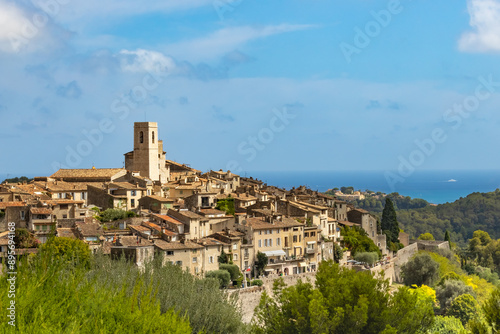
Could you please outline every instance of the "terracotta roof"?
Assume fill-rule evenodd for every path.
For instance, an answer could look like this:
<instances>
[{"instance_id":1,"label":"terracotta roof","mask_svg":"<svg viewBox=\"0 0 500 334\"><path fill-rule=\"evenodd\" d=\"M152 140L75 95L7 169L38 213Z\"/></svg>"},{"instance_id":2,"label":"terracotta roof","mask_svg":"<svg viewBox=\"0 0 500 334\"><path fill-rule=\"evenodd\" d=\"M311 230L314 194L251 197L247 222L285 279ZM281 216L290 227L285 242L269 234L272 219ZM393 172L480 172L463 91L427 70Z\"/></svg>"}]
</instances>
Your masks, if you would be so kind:
<instances>
[{"instance_id":1,"label":"terracotta roof","mask_svg":"<svg viewBox=\"0 0 500 334\"><path fill-rule=\"evenodd\" d=\"M191 211L187 210L181 210L177 212L186 217L188 217L192 219L202 219L205 218Z\"/></svg>"},{"instance_id":2,"label":"terracotta roof","mask_svg":"<svg viewBox=\"0 0 500 334\"><path fill-rule=\"evenodd\" d=\"M30 210L31 213L34 214L41 214L48 215L52 214L52 210L48 208L46 208L32 207Z\"/></svg>"},{"instance_id":3,"label":"terracotta roof","mask_svg":"<svg viewBox=\"0 0 500 334\"><path fill-rule=\"evenodd\" d=\"M122 236L120 237L119 237L117 242L115 246L121 245L126 247L133 246L144 246L153 245L152 241L150 241L146 239L139 236ZM139 243L138 239L139 240L141 241Z\"/></svg>"},{"instance_id":4,"label":"terracotta roof","mask_svg":"<svg viewBox=\"0 0 500 334\"><path fill-rule=\"evenodd\" d=\"M360 226L360 224L355 223L347 221L338 221L338 224L352 227L353 226Z\"/></svg>"},{"instance_id":5,"label":"terracotta roof","mask_svg":"<svg viewBox=\"0 0 500 334\"><path fill-rule=\"evenodd\" d=\"M154 214L154 216L155 216L161 219L174 224L179 225L184 225L183 223L172 217L165 215Z\"/></svg>"},{"instance_id":6,"label":"terracotta roof","mask_svg":"<svg viewBox=\"0 0 500 334\"><path fill-rule=\"evenodd\" d=\"M110 178L120 172L125 170L122 168L103 168L97 169L60 169L49 177L58 179L71 178L79 178L83 179L90 178L90 179L95 178Z\"/></svg>"},{"instance_id":7,"label":"terracotta roof","mask_svg":"<svg viewBox=\"0 0 500 334\"><path fill-rule=\"evenodd\" d=\"M172 242L167 242L163 240L159 239L156 239L154 243L156 247L157 247L162 250L184 250L201 249L204 247L202 246L197 244L189 241L185 241L185 243L179 242L180 241Z\"/></svg>"},{"instance_id":8,"label":"terracotta roof","mask_svg":"<svg viewBox=\"0 0 500 334\"><path fill-rule=\"evenodd\" d=\"M161 232L161 227L158 225L154 223L150 222L142 222L142 225L148 228L156 230L159 232Z\"/></svg>"},{"instance_id":9,"label":"terracotta roof","mask_svg":"<svg viewBox=\"0 0 500 334\"><path fill-rule=\"evenodd\" d=\"M175 199L162 197L161 196L151 195L147 195L149 196L145 196L141 199L150 198L157 201L162 202L169 202L167 203L175 202Z\"/></svg>"},{"instance_id":10,"label":"terracotta roof","mask_svg":"<svg viewBox=\"0 0 500 334\"><path fill-rule=\"evenodd\" d=\"M53 206L57 205L66 204L84 204L85 202L80 200L78 201L66 199L54 199L50 200L44 200L43 203L46 203Z\"/></svg>"},{"instance_id":11,"label":"terracotta roof","mask_svg":"<svg viewBox=\"0 0 500 334\"><path fill-rule=\"evenodd\" d=\"M0 209L5 209L7 207L22 207L26 206L26 203L22 202L0 202Z\"/></svg>"},{"instance_id":12,"label":"terracotta roof","mask_svg":"<svg viewBox=\"0 0 500 334\"><path fill-rule=\"evenodd\" d=\"M102 235L102 230L100 224L94 223L76 223L76 230L84 237L89 237L98 236Z\"/></svg>"},{"instance_id":13,"label":"terracotta roof","mask_svg":"<svg viewBox=\"0 0 500 334\"><path fill-rule=\"evenodd\" d=\"M128 190L144 190L147 188L139 187L137 185L127 182L113 182L109 184L109 188L113 188L116 187Z\"/></svg>"},{"instance_id":14,"label":"terracotta roof","mask_svg":"<svg viewBox=\"0 0 500 334\"><path fill-rule=\"evenodd\" d=\"M67 182L58 180L60 181L35 182L38 186L52 192L69 192L86 191L88 185L98 187L102 187L103 183L99 182Z\"/></svg>"},{"instance_id":15,"label":"terracotta roof","mask_svg":"<svg viewBox=\"0 0 500 334\"><path fill-rule=\"evenodd\" d=\"M247 218L246 221L249 226L256 230L261 229L267 229L280 228L300 226L304 226L304 223L299 222L294 219L290 218L284 218L283 217L281 221L275 219L273 224L270 223L266 221L261 217L258 217L254 218Z\"/></svg>"},{"instance_id":16,"label":"terracotta roof","mask_svg":"<svg viewBox=\"0 0 500 334\"><path fill-rule=\"evenodd\" d=\"M200 212L204 214L205 215L225 215L225 212L220 210L214 209L200 209Z\"/></svg>"},{"instance_id":17,"label":"terracotta roof","mask_svg":"<svg viewBox=\"0 0 500 334\"><path fill-rule=\"evenodd\" d=\"M77 239L75 232L76 231L72 228L57 228L57 236L60 237L65 237L75 239Z\"/></svg>"},{"instance_id":18,"label":"terracotta roof","mask_svg":"<svg viewBox=\"0 0 500 334\"><path fill-rule=\"evenodd\" d=\"M199 244L203 246L211 246L218 245L225 246L230 245L214 238L206 237L199 240L198 243Z\"/></svg>"},{"instance_id":19,"label":"terracotta roof","mask_svg":"<svg viewBox=\"0 0 500 334\"><path fill-rule=\"evenodd\" d=\"M148 228L144 226L136 225L129 225L128 227L133 230L137 230L136 231L145 233L146 232L150 232L152 231Z\"/></svg>"}]
</instances>

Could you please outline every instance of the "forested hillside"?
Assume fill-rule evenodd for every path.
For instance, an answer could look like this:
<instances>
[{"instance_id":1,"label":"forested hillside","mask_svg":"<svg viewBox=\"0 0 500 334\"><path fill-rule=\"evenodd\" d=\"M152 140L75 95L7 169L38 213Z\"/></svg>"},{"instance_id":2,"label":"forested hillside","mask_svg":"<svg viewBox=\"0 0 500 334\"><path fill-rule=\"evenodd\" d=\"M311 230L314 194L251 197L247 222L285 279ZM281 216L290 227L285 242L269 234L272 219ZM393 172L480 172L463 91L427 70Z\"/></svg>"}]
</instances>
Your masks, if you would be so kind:
<instances>
[{"instance_id":1,"label":"forested hillside","mask_svg":"<svg viewBox=\"0 0 500 334\"><path fill-rule=\"evenodd\" d=\"M452 241L464 245L473 235L473 231L480 230L488 232L494 240L500 238L500 191L498 188L495 192L485 193L473 193L452 203L441 204L434 206L421 199L413 199L401 196L397 193L388 195L394 203L400 227L414 239L424 233L432 233L436 239L444 240L445 230L449 231ZM385 198L381 196L370 196L363 200L354 202L356 206L375 213L380 216Z\"/></svg>"}]
</instances>

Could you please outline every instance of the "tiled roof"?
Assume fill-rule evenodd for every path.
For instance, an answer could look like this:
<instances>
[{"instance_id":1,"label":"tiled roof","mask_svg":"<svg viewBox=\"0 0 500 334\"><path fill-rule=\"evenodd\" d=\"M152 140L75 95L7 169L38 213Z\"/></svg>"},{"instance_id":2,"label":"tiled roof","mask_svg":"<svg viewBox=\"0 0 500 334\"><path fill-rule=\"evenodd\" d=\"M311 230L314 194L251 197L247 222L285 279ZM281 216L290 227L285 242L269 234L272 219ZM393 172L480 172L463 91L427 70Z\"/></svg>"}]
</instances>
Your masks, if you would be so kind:
<instances>
[{"instance_id":1,"label":"tiled roof","mask_svg":"<svg viewBox=\"0 0 500 334\"><path fill-rule=\"evenodd\" d=\"M75 239L77 238L75 234L75 230L72 228L57 228L57 236L60 237L65 237Z\"/></svg>"},{"instance_id":2,"label":"tiled roof","mask_svg":"<svg viewBox=\"0 0 500 334\"><path fill-rule=\"evenodd\" d=\"M165 215L154 214L154 216L155 216L161 219L174 224L177 225L183 225L183 223L172 217Z\"/></svg>"},{"instance_id":3,"label":"tiled roof","mask_svg":"<svg viewBox=\"0 0 500 334\"><path fill-rule=\"evenodd\" d=\"M157 201L162 202L169 202L167 203L175 202L175 200L170 198L161 197L161 196L152 195L148 195L148 196L143 197L143 199L146 198L150 198Z\"/></svg>"},{"instance_id":4,"label":"tiled roof","mask_svg":"<svg viewBox=\"0 0 500 334\"><path fill-rule=\"evenodd\" d=\"M4 209L8 207L22 207L26 206L26 203L22 202L0 202L0 209Z\"/></svg>"},{"instance_id":5,"label":"tiled roof","mask_svg":"<svg viewBox=\"0 0 500 334\"><path fill-rule=\"evenodd\" d=\"M116 187L129 190L144 190L147 188L138 187L137 185L127 182L113 182L109 184L109 188L113 188Z\"/></svg>"},{"instance_id":6,"label":"tiled roof","mask_svg":"<svg viewBox=\"0 0 500 334\"><path fill-rule=\"evenodd\" d=\"M158 225L151 222L143 222L142 225L148 228L156 230L159 232L161 232L161 227Z\"/></svg>"},{"instance_id":7,"label":"tiled roof","mask_svg":"<svg viewBox=\"0 0 500 334\"><path fill-rule=\"evenodd\" d=\"M137 230L136 231L145 233L146 232L150 232L152 231L148 228L144 226L136 225L129 225L128 227L133 230Z\"/></svg>"},{"instance_id":8,"label":"tiled roof","mask_svg":"<svg viewBox=\"0 0 500 334\"><path fill-rule=\"evenodd\" d=\"M79 200L78 201L66 199L53 199L51 200L47 200L43 201L43 203L47 203L48 205L57 206L55 205L74 204L82 204L86 202Z\"/></svg>"},{"instance_id":9,"label":"tiled roof","mask_svg":"<svg viewBox=\"0 0 500 334\"><path fill-rule=\"evenodd\" d=\"M198 243L199 244L203 246L212 246L217 245L226 246L230 244L228 244L216 239L208 237L206 237L199 240Z\"/></svg>"},{"instance_id":10,"label":"tiled roof","mask_svg":"<svg viewBox=\"0 0 500 334\"><path fill-rule=\"evenodd\" d=\"M179 242L180 241L172 242L167 242L163 240L159 239L155 240L155 246L162 250L184 250L201 249L204 247L202 246L197 244L189 241L185 241L185 243Z\"/></svg>"},{"instance_id":11,"label":"tiled roof","mask_svg":"<svg viewBox=\"0 0 500 334\"><path fill-rule=\"evenodd\" d=\"M192 219L202 219L205 218L191 211L187 210L181 210L177 212L186 217L188 217Z\"/></svg>"},{"instance_id":12,"label":"tiled roof","mask_svg":"<svg viewBox=\"0 0 500 334\"><path fill-rule=\"evenodd\" d=\"M38 186L52 192L69 192L86 191L88 185L98 187L102 187L103 183L99 182L73 182L57 181L53 181L41 182L39 181L34 183L38 185Z\"/></svg>"},{"instance_id":13,"label":"tiled roof","mask_svg":"<svg viewBox=\"0 0 500 334\"><path fill-rule=\"evenodd\" d=\"M225 212L220 210L214 209L200 209L200 212L206 215L225 215Z\"/></svg>"},{"instance_id":14,"label":"tiled roof","mask_svg":"<svg viewBox=\"0 0 500 334\"><path fill-rule=\"evenodd\" d=\"M116 246L119 244L126 247L131 246L138 246L136 245L144 246L153 245L152 241L150 241L146 239L139 236L121 236L120 238L119 236Z\"/></svg>"},{"instance_id":15,"label":"tiled roof","mask_svg":"<svg viewBox=\"0 0 500 334\"><path fill-rule=\"evenodd\" d=\"M98 236L102 235L102 230L100 224L94 223L76 223L76 230L84 237L89 237Z\"/></svg>"},{"instance_id":16,"label":"tiled roof","mask_svg":"<svg viewBox=\"0 0 500 334\"><path fill-rule=\"evenodd\" d=\"M300 226L304 226L304 223L301 223L291 218L284 218L283 217L281 221L275 219L273 224L265 221L265 220L260 217L255 217L257 218L247 218L246 221L248 225L257 230L260 229L267 229L280 228Z\"/></svg>"},{"instance_id":17,"label":"tiled roof","mask_svg":"<svg viewBox=\"0 0 500 334\"><path fill-rule=\"evenodd\" d=\"M83 178L81 179L90 178L110 178L120 172L124 170L123 168L103 168L97 169L60 169L49 177L58 179L71 178Z\"/></svg>"},{"instance_id":18,"label":"tiled roof","mask_svg":"<svg viewBox=\"0 0 500 334\"><path fill-rule=\"evenodd\" d=\"M30 210L31 213L34 214L41 214L48 215L52 214L52 210L48 208L46 208L32 207Z\"/></svg>"}]
</instances>

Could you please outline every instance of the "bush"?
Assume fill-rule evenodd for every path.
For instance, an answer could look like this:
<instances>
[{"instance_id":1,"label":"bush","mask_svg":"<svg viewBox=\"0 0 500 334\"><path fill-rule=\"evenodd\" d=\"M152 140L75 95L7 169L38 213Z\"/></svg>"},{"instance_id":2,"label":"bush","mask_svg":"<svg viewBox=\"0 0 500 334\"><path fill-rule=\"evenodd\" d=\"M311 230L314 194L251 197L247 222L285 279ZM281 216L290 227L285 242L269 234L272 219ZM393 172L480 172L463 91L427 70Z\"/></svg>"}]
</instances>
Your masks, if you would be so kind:
<instances>
[{"instance_id":1,"label":"bush","mask_svg":"<svg viewBox=\"0 0 500 334\"><path fill-rule=\"evenodd\" d=\"M454 299L451 305L446 314L457 318L461 321L464 326L472 319L476 316L477 310L479 307L478 303L472 295L468 294L462 294Z\"/></svg>"},{"instance_id":2,"label":"bush","mask_svg":"<svg viewBox=\"0 0 500 334\"><path fill-rule=\"evenodd\" d=\"M442 314L449 309L454 299L459 296L465 294L469 294L475 296L472 287L465 284L464 282L455 280L446 280L443 284L438 286L436 289L436 296L439 301Z\"/></svg>"},{"instance_id":3,"label":"bush","mask_svg":"<svg viewBox=\"0 0 500 334\"><path fill-rule=\"evenodd\" d=\"M137 216L134 212L130 211L125 211L121 209L107 209L100 213L100 221L105 222L116 221L114 220L124 219Z\"/></svg>"},{"instance_id":4,"label":"bush","mask_svg":"<svg viewBox=\"0 0 500 334\"><path fill-rule=\"evenodd\" d=\"M226 270L217 270L213 271L210 271L206 273L206 278L217 278L219 281L220 288L224 288L228 286L231 278L230 273Z\"/></svg>"},{"instance_id":5,"label":"bush","mask_svg":"<svg viewBox=\"0 0 500 334\"><path fill-rule=\"evenodd\" d=\"M235 281L239 278L240 274L239 266L230 264L225 264L221 263L219 266L219 269L228 271L230 273L231 281Z\"/></svg>"},{"instance_id":6,"label":"bush","mask_svg":"<svg viewBox=\"0 0 500 334\"><path fill-rule=\"evenodd\" d=\"M65 262L70 262L76 264L80 264L86 267L88 267L90 264L91 253L88 245L84 242L80 240L63 237L51 237L46 243L41 246L41 256L46 256L53 259L61 260Z\"/></svg>"},{"instance_id":7,"label":"bush","mask_svg":"<svg viewBox=\"0 0 500 334\"><path fill-rule=\"evenodd\" d=\"M378 253L376 252L360 252L355 255L354 258L356 261L365 263L371 266L372 265L379 259Z\"/></svg>"},{"instance_id":8,"label":"bush","mask_svg":"<svg viewBox=\"0 0 500 334\"><path fill-rule=\"evenodd\" d=\"M439 264L431 258L430 254L424 253L418 253L405 264L401 267L401 274L403 278L405 285L410 286L414 284L420 286L424 284L430 286L432 286L439 277Z\"/></svg>"},{"instance_id":9,"label":"bush","mask_svg":"<svg viewBox=\"0 0 500 334\"><path fill-rule=\"evenodd\" d=\"M255 279L257 280L253 280L251 283L252 286L261 286L263 285L263 281L259 279Z\"/></svg>"}]
</instances>

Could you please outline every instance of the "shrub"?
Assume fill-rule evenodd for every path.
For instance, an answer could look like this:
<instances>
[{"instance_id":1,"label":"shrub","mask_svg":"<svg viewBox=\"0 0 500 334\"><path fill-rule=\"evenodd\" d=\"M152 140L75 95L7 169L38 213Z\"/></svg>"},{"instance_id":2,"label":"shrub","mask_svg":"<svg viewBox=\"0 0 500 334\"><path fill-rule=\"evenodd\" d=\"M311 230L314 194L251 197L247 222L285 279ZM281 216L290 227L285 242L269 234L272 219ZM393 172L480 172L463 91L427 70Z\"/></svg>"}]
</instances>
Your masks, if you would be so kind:
<instances>
[{"instance_id":1,"label":"shrub","mask_svg":"<svg viewBox=\"0 0 500 334\"><path fill-rule=\"evenodd\" d=\"M430 254L424 253L418 253L405 264L401 267L401 272L405 285L410 286L414 284L420 286L423 284L430 286L439 278L439 264L431 258Z\"/></svg>"},{"instance_id":2,"label":"shrub","mask_svg":"<svg viewBox=\"0 0 500 334\"><path fill-rule=\"evenodd\" d=\"M219 269L228 271L230 274L231 280L234 281L238 279L240 275L240 271L237 265L228 264L224 264L222 262L219 266Z\"/></svg>"},{"instance_id":3,"label":"shrub","mask_svg":"<svg viewBox=\"0 0 500 334\"><path fill-rule=\"evenodd\" d=\"M464 326L472 319L476 316L477 310L479 306L476 300L472 295L468 294L462 294L454 299L451 304L451 305L446 314L450 316L454 316L460 320Z\"/></svg>"},{"instance_id":4,"label":"shrub","mask_svg":"<svg viewBox=\"0 0 500 334\"><path fill-rule=\"evenodd\" d=\"M225 270L216 270L214 271L210 271L206 273L206 277L209 278L217 278L219 281L220 288L224 288L228 286L231 278L229 272Z\"/></svg>"},{"instance_id":5,"label":"shrub","mask_svg":"<svg viewBox=\"0 0 500 334\"><path fill-rule=\"evenodd\" d=\"M253 286L261 286L263 285L263 281L259 279L256 279L252 281L251 284Z\"/></svg>"},{"instance_id":6,"label":"shrub","mask_svg":"<svg viewBox=\"0 0 500 334\"><path fill-rule=\"evenodd\" d=\"M376 252L360 252L355 255L354 258L356 261L366 263L371 266L372 265L379 259L378 253Z\"/></svg>"},{"instance_id":7,"label":"shrub","mask_svg":"<svg viewBox=\"0 0 500 334\"><path fill-rule=\"evenodd\" d=\"M448 310L452 303L455 298L461 295L465 294L469 294L475 296L472 287L466 285L463 281L451 280L445 280L444 283L436 288L436 296L439 301L442 313Z\"/></svg>"}]
</instances>

